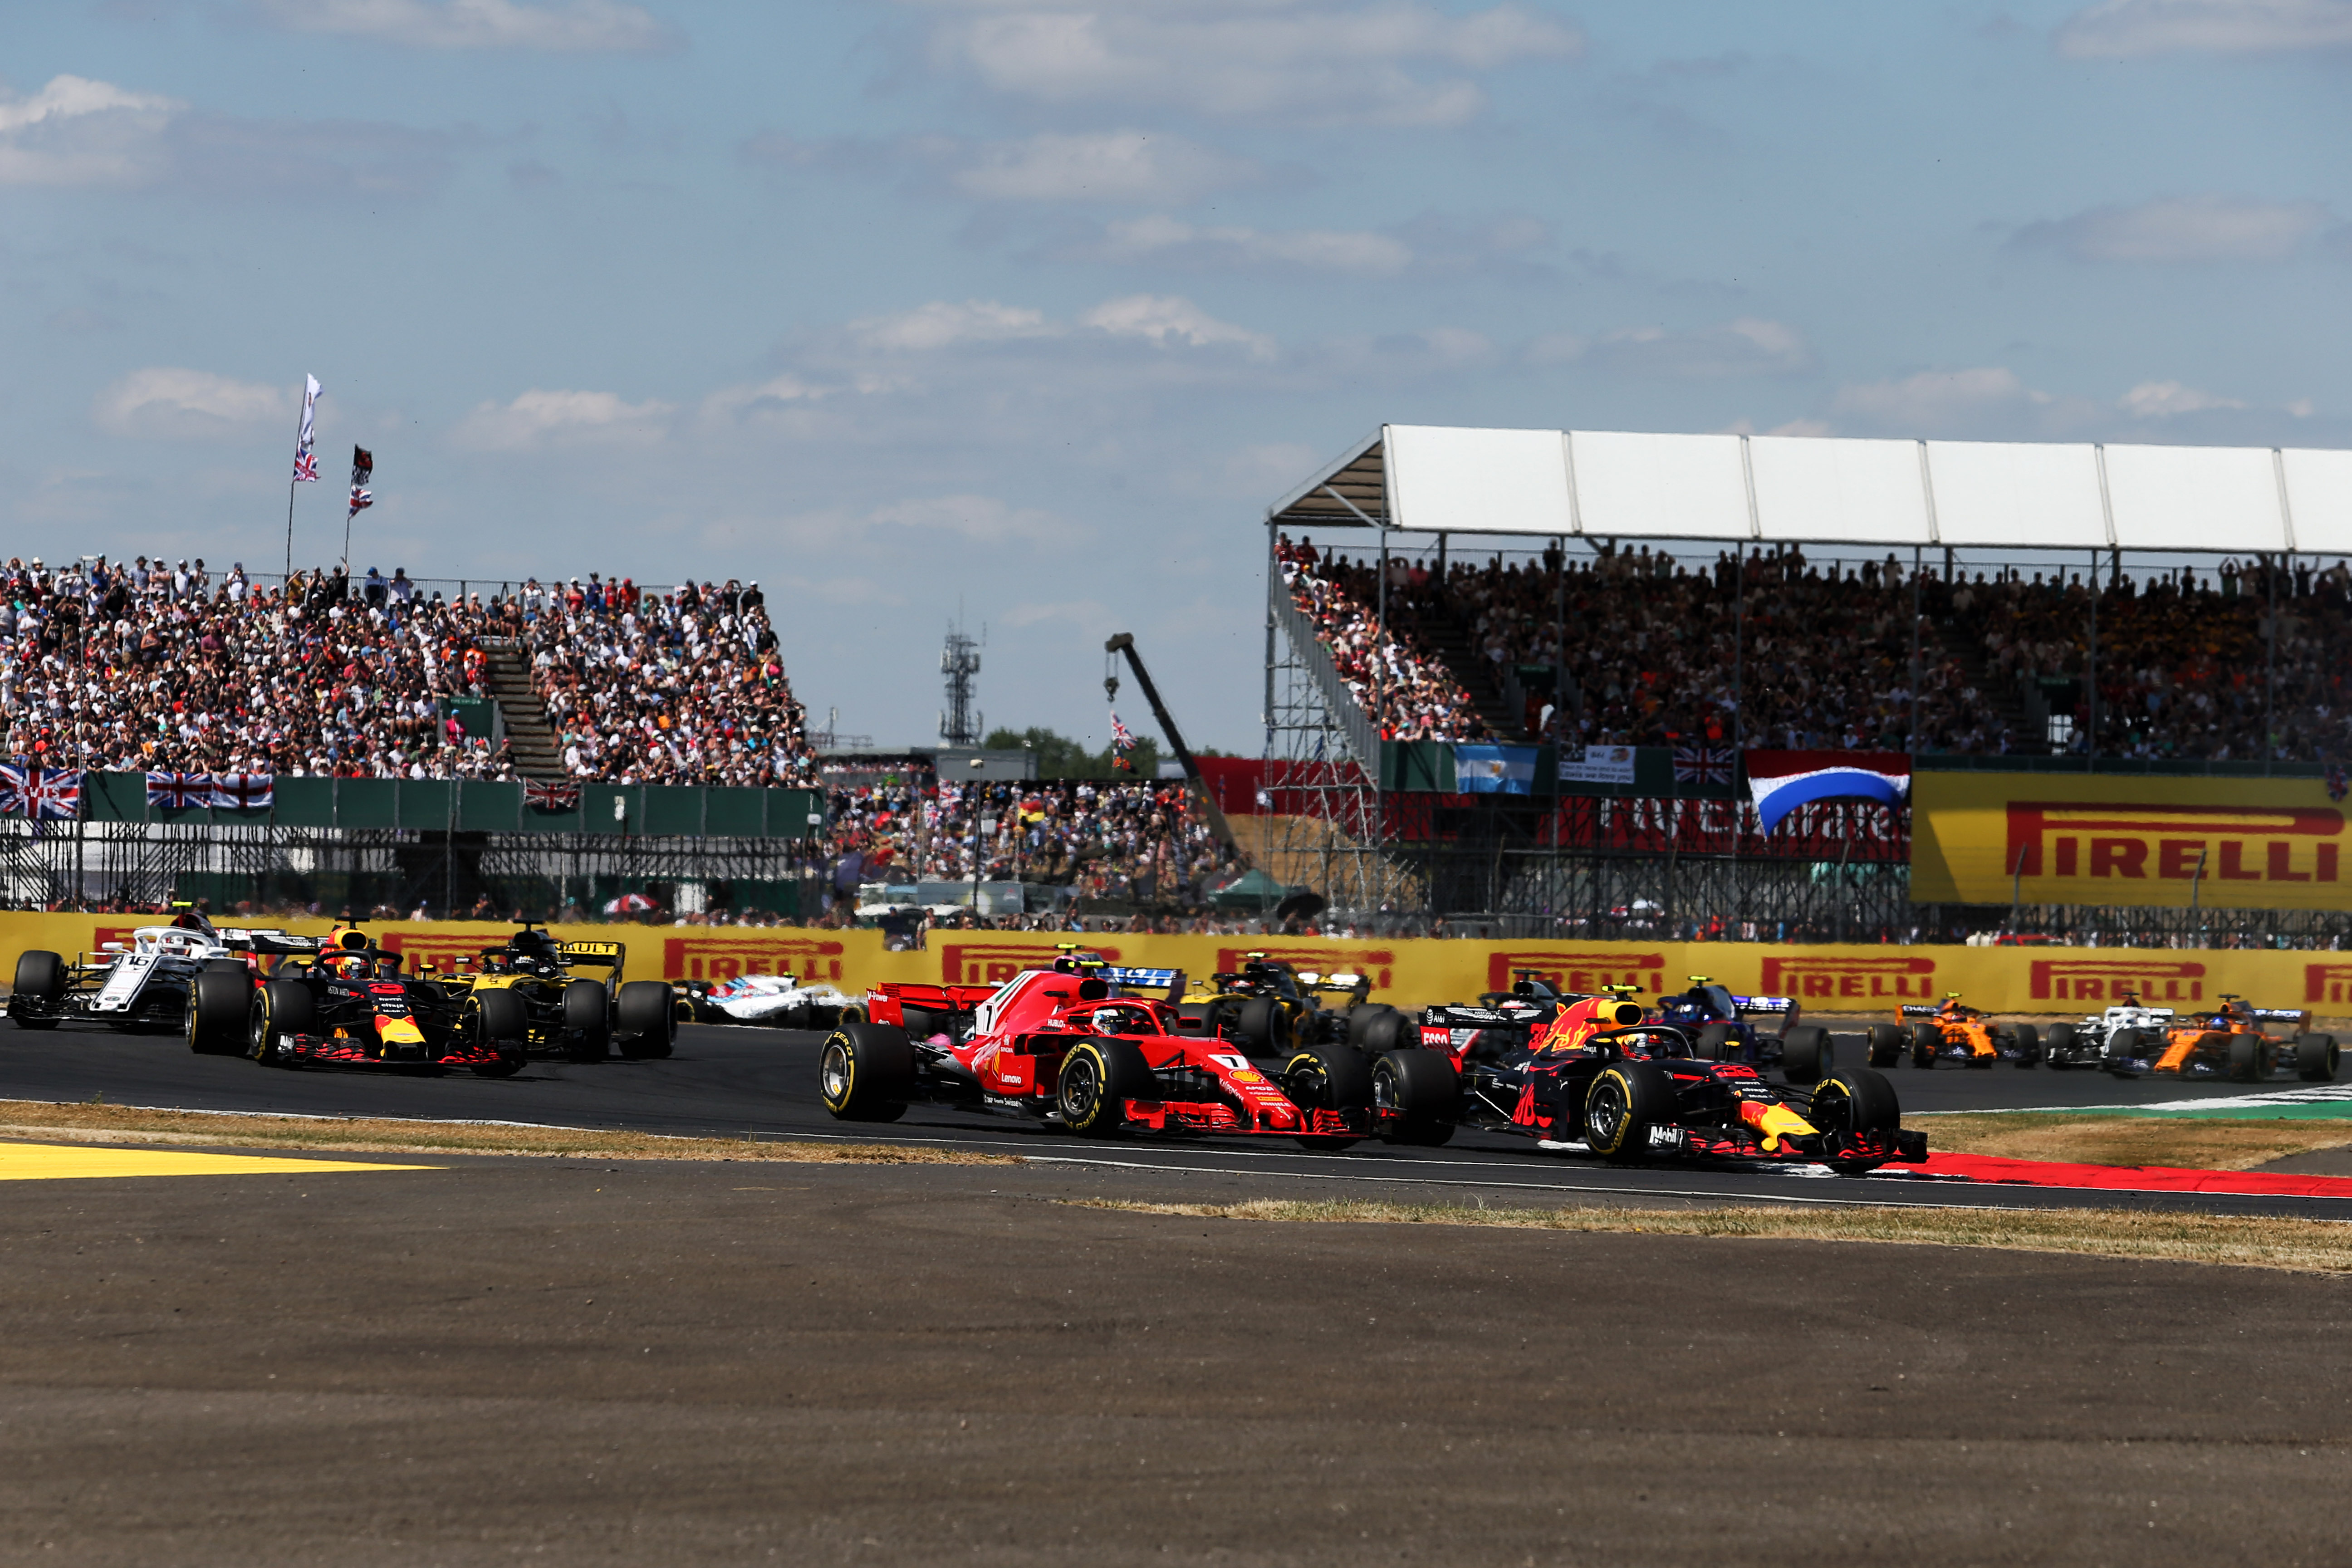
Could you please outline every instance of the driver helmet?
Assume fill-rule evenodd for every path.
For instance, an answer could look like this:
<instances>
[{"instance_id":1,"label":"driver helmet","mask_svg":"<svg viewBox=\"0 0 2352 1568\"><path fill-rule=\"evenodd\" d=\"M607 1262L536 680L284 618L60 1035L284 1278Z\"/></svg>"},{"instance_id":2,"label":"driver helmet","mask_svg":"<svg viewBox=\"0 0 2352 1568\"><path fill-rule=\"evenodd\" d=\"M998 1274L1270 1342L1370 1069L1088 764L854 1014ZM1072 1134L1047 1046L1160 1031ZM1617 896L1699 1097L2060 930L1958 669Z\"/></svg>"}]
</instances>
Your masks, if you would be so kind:
<instances>
[{"instance_id":1,"label":"driver helmet","mask_svg":"<svg viewBox=\"0 0 2352 1568\"><path fill-rule=\"evenodd\" d=\"M347 979L364 979L372 976L373 970L373 961L364 952L354 952L339 954L331 961L334 973Z\"/></svg>"}]
</instances>

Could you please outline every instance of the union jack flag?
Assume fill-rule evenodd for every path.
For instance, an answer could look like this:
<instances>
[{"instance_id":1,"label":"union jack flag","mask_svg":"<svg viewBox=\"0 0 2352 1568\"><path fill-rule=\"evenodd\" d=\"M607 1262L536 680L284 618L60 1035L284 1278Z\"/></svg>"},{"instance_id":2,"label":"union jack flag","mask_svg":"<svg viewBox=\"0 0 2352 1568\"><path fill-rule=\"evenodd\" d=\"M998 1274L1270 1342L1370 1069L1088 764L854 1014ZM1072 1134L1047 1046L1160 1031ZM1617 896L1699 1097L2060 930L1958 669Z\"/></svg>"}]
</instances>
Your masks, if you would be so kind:
<instances>
[{"instance_id":1,"label":"union jack flag","mask_svg":"<svg viewBox=\"0 0 2352 1568\"><path fill-rule=\"evenodd\" d=\"M581 792L577 784L525 781L525 803L530 809L551 812L567 812L578 808Z\"/></svg>"},{"instance_id":2,"label":"union jack flag","mask_svg":"<svg viewBox=\"0 0 2352 1568\"><path fill-rule=\"evenodd\" d=\"M1113 710L1110 716L1112 733L1112 744L1115 750L1123 752L1135 746L1135 738Z\"/></svg>"},{"instance_id":3,"label":"union jack flag","mask_svg":"<svg viewBox=\"0 0 2352 1568\"><path fill-rule=\"evenodd\" d=\"M255 811L270 809L274 803L274 774L250 773L223 773L215 775L215 786L209 804L218 809Z\"/></svg>"},{"instance_id":4,"label":"union jack flag","mask_svg":"<svg viewBox=\"0 0 2352 1568\"><path fill-rule=\"evenodd\" d=\"M295 482L316 482L319 479L317 460L314 453L304 451L298 453L293 475Z\"/></svg>"},{"instance_id":5,"label":"union jack flag","mask_svg":"<svg viewBox=\"0 0 2352 1568\"><path fill-rule=\"evenodd\" d=\"M369 508L373 503L372 490L355 483L351 489L349 516L355 516L358 511Z\"/></svg>"},{"instance_id":6,"label":"union jack flag","mask_svg":"<svg viewBox=\"0 0 2352 1568\"><path fill-rule=\"evenodd\" d=\"M1733 751L1729 748L1711 748L1700 746L1675 747L1673 757L1675 780L1679 784L1719 784L1727 785L1733 782Z\"/></svg>"},{"instance_id":7,"label":"union jack flag","mask_svg":"<svg viewBox=\"0 0 2352 1568\"><path fill-rule=\"evenodd\" d=\"M0 765L0 814L39 819L69 820L79 817L84 770Z\"/></svg>"},{"instance_id":8,"label":"union jack flag","mask_svg":"<svg viewBox=\"0 0 2352 1568\"><path fill-rule=\"evenodd\" d=\"M203 773L150 772L145 774L147 804L151 809L184 810L211 805L215 791L215 775Z\"/></svg>"}]
</instances>

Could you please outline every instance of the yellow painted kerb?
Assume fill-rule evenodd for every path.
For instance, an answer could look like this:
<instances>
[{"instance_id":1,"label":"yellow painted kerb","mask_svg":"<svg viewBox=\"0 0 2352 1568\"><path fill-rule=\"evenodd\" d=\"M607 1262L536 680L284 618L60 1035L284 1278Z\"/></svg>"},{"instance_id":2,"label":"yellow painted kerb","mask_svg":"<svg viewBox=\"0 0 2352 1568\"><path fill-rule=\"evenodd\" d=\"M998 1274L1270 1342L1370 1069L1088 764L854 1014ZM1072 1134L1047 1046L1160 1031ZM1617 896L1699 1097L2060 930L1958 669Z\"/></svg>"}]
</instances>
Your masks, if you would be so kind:
<instances>
[{"instance_id":1,"label":"yellow painted kerb","mask_svg":"<svg viewBox=\"0 0 2352 1568\"><path fill-rule=\"evenodd\" d=\"M0 1181L25 1180L277 1173L299 1174L437 1169L426 1166L295 1159L261 1155L219 1154L153 1149L0 1142Z\"/></svg>"}]
</instances>

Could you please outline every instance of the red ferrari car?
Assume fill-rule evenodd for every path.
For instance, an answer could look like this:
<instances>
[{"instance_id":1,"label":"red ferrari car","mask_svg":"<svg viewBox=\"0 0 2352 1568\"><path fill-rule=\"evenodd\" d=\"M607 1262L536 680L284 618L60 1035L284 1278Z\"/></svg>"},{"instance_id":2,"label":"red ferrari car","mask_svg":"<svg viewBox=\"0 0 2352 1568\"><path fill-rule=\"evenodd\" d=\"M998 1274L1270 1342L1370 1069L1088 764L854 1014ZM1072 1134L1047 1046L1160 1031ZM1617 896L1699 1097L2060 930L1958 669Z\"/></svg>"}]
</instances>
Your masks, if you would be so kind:
<instances>
[{"instance_id":1,"label":"red ferrari car","mask_svg":"<svg viewBox=\"0 0 2352 1568\"><path fill-rule=\"evenodd\" d=\"M844 1019L820 1052L820 1088L826 1109L844 1121L887 1121L898 1118L911 1102L935 1103L1055 1124L1080 1135L1108 1136L1126 1129L1288 1137L1316 1150L1341 1148L1372 1133L1371 1067L1346 1044L1298 1047L1271 1077L1221 1038L1179 1033L1183 1025L1172 1000L1183 994L1181 972L1118 968L1082 955L1065 954L1049 968L1027 970L996 988L886 984L869 991L863 1019Z\"/></svg>"}]
</instances>

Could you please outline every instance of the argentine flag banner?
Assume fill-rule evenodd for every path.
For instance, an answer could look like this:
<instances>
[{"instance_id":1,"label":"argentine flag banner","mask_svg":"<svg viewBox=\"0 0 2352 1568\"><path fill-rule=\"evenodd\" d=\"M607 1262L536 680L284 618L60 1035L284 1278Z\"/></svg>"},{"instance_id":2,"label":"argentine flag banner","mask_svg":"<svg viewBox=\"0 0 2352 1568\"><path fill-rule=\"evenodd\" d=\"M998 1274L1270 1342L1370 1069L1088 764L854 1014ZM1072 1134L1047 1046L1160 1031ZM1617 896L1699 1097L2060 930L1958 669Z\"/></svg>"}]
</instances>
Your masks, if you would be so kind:
<instances>
[{"instance_id":1,"label":"argentine flag banner","mask_svg":"<svg viewBox=\"0 0 2352 1568\"><path fill-rule=\"evenodd\" d=\"M1836 799L1865 799L1895 805L1906 800L1911 780L1911 759L1905 753L1843 752L1751 751L1745 753L1745 766L1761 831L1769 836L1792 810L1811 803Z\"/></svg>"},{"instance_id":2,"label":"argentine flag banner","mask_svg":"<svg viewBox=\"0 0 2352 1568\"><path fill-rule=\"evenodd\" d=\"M1471 744L1456 744L1454 748L1458 792L1530 795L1538 754L1537 748Z\"/></svg>"}]
</instances>

